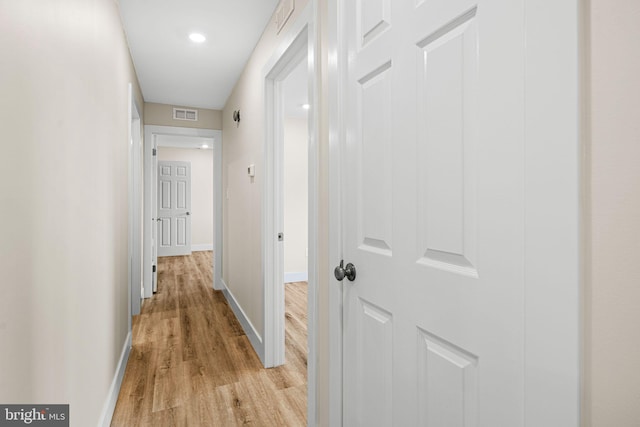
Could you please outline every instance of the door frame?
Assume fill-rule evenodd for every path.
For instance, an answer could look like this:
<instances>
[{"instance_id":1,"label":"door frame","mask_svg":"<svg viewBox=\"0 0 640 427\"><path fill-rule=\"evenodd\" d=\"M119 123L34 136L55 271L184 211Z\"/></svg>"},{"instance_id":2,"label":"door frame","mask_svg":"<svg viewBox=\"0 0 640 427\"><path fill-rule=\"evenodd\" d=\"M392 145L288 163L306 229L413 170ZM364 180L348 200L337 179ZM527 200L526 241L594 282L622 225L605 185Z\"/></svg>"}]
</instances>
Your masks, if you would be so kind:
<instances>
[{"instance_id":1,"label":"door frame","mask_svg":"<svg viewBox=\"0 0 640 427\"><path fill-rule=\"evenodd\" d=\"M346 140L344 113L347 70L347 41L344 35L344 7L340 0L329 0L327 5L328 13L327 25L328 29L327 42L328 58L335 58L326 64L328 85L326 119L328 123L328 150L326 171L323 181L327 183L328 219L324 225L328 227L328 239L326 246L329 266L338 266L343 259L344 235L342 231L343 217L343 199L346 193L342 191L342 173L345 150L342 141ZM328 411L326 425L343 426L343 282L336 280L330 272L325 272L328 291L327 311L329 343L328 356Z\"/></svg>"},{"instance_id":2,"label":"door frame","mask_svg":"<svg viewBox=\"0 0 640 427\"><path fill-rule=\"evenodd\" d=\"M213 142L212 154L213 158L214 211L214 234L213 279L212 288L218 290L223 290L222 281L222 131L218 130L151 125L144 125L144 168L145 172L144 195L144 282L145 298L150 298L152 294L151 284L152 272L151 238L152 234L152 226L156 225L152 217L153 208L152 203L153 183L157 178L157 169L152 167L152 149L156 140L157 136L180 136L212 138ZM181 145L172 145L178 147Z\"/></svg>"},{"instance_id":3,"label":"door frame","mask_svg":"<svg viewBox=\"0 0 640 427\"><path fill-rule=\"evenodd\" d=\"M311 0L286 32L281 36L282 40L264 66L262 72L264 88L265 116L264 161L264 179L262 209L262 254L264 301L264 312L263 363L266 368L285 364L285 310L283 242L278 241L278 233L283 232L283 176L282 167L284 115L282 104L282 81L305 57L308 65L308 91L310 108L308 114L308 304L308 309L307 417L309 425L315 425L317 401L317 363L318 273L317 269L318 249L318 232L320 199L318 169L320 155L318 127L318 97L319 53L316 48L316 20L317 0Z\"/></svg>"},{"instance_id":4,"label":"door frame","mask_svg":"<svg viewBox=\"0 0 640 427\"><path fill-rule=\"evenodd\" d=\"M142 256L141 228L140 224L142 217L142 185L140 178L142 171L141 165L142 157L140 153L142 147L141 122L140 109L134 96L133 85L129 82L128 87L129 106L128 111L128 154L128 224L128 268L129 310L128 328L130 332L132 327L132 316L140 314L142 289L135 284L142 284L141 260Z\"/></svg>"},{"instance_id":5,"label":"door frame","mask_svg":"<svg viewBox=\"0 0 640 427\"><path fill-rule=\"evenodd\" d=\"M581 321L582 265L581 238L582 204L581 181L582 172L579 104L580 98L580 53L581 1L575 0L559 4L552 0L524 0L527 9L525 32L526 41L525 124L525 189L528 198L525 208L525 302L525 389L524 416L526 425L549 425L578 426L580 421L580 393L582 364L581 347L582 325ZM344 159L343 142L346 136L343 110L348 60L344 27L344 0L328 0L328 58L327 67L329 87L328 100L329 141L328 176L322 177L328 184L329 216L329 239L328 248L330 265L337 265L342 258L344 233L342 205L345 195L341 190L341 170L349 165ZM328 384L329 404L328 425L342 426L342 284L330 277L327 309L329 336ZM555 369L562 366L561 376ZM551 387L556 391L552 394L547 392Z\"/></svg>"}]
</instances>

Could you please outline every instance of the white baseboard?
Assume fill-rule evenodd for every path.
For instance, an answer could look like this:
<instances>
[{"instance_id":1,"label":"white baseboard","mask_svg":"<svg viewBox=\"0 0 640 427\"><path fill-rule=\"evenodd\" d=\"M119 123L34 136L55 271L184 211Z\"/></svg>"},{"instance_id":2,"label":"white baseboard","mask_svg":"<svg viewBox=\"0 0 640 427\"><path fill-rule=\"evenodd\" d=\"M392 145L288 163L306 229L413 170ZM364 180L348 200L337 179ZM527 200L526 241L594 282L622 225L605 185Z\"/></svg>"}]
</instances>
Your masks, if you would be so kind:
<instances>
[{"instance_id":1,"label":"white baseboard","mask_svg":"<svg viewBox=\"0 0 640 427\"><path fill-rule=\"evenodd\" d=\"M110 426L124 375L131 349L132 341L132 333L129 332L125 341L112 383L111 384L103 410L98 423L98 427L108 427Z\"/></svg>"},{"instance_id":2,"label":"white baseboard","mask_svg":"<svg viewBox=\"0 0 640 427\"><path fill-rule=\"evenodd\" d=\"M285 272L284 275L284 282L286 283L299 282L307 282L308 280L308 272L304 271L306 272Z\"/></svg>"},{"instance_id":3,"label":"white baseboard","mask_svg":"<svg viewBox=\"0 0 640 427\"><path fill-rule=\"evenodd\" d=\"M260 335L256 330L235 298L228 288L224 280L221 280L223 287L222 291L226 299L239 322L262 363L265 364L265 354L264 343Z\"/></svg>"},{"instance_id":4,"label":"white baseboard","mask_svg":"<svg viewBox=\"0 0 640 427\"><path fill-rule=\"evenodd\" d=\"M213 249L213 244L192 244L191 246L191 250L192 252L203 251L212 251Z\"/></svg>"}]
</instances>

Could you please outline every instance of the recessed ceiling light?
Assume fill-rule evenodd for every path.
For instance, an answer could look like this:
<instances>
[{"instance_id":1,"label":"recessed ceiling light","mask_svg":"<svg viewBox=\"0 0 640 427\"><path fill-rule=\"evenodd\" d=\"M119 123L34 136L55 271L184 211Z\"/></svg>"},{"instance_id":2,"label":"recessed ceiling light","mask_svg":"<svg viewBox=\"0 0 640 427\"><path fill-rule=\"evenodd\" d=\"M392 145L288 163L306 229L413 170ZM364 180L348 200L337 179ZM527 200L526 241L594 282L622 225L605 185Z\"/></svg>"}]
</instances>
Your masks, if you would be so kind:
<instances>
[{"instance_id":1,"label":"recessed ceiling light","mask_svg":"<svg viewBox=\"0 0 640 427\"><path fill-rule=\"evenodd\" d=\"M208 146L207 144L202 144L201 148L205 149L209 147Z\"/></svg>"},{"instance_id":2,"label":"recessed ceiling light","mask_svg":"<svg viewBox=\"0 0 640 427\"><path fill-rule=\"evenodd\" d=\"M306 110L309 110L310 109L310 105L308 104L303 104L301 107Z\"/></svg>"},{"instance_id":3,"label":"recessed ceiling light","mask_svg":"<svg viewBox=\"0 0 640 427\"><path fill-rule=\"evenodd\" d=\"M201 43L205 41L206 39L207 38L203 35L199 33L193 33L189 35L190 40L196 43Z\"/></svg>"}]
</instances>

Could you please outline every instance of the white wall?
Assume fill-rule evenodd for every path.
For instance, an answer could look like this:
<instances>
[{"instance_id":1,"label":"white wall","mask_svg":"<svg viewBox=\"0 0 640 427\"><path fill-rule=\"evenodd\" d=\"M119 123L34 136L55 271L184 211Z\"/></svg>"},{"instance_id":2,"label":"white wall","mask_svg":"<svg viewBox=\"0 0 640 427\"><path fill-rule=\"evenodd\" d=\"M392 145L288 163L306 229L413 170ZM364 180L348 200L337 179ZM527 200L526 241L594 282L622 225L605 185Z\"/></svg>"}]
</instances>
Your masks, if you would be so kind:
<instances>
[{"instance_id":1,"label":"white wall","mask_svg":"<svg viewBox=\"0 0 640 427\"><path fill-rule=\"evenodd\" d=\"M591 119L590 134L591 138L586 165L587 199L585 276L587 282L585 296L585 427L625 427L640 426L640 262L640 55L640 3L636 0L590 0L590 29L590 61L587 67L587 83L591 101L588 113Z\"/></svg>"},{"instance_id":2,"label":"white wall","mask_svg":"<svg viewBox=\"0 0 640 427\"><path fill-rule=\"evenodd\" d=\"M70 403L72 426L95 426L98 422L128 331L127 229L128 225L128 83L133 82L139 107L143 104L121 25L116 3L112 0L0 1L0 70L0 127L2 135L2 165L0 169L0 292L0 403Z\"/></svg>"},{"instance_id":3,"label":"white wall","mask_svg":"<svg viewBox=\"0 0 640 427\"><path fill-rule=\"evenodd\" d=\"M202 108L196 108L188 106L176 106L164 104L145 102L144 119L145 125L168 126L222 130L222 111ZM198 121L177 120L173 119L173 107L180 107L198 110Z\"/></svg>"},{"instance_id":4,"label":"white wall","mask_svg":"<svg viewBox=\"0 0 640 427\"><path fill-rule=\"evenodd\" d=\"M191 162L191 215L192 245L213 245L213 226L214 222L213 217L214 213L213 206L213 154L211 149L189 149L166 147L159 147L157 155L159 161L184 161Z\"/></svg>"},{"instance_id":5,"label":"white wall","mask_svg":"<svg viewBox=\"0 0 640 427\"><path fill-rule=\"evenodd\" d=\"M284 232L285 237L284 252L284 262L285 280L288 273L306 273L308 264L307 260L308 236L308 119L286 118L284 125Z\"/></svg>"},{"instance_id":6,"label":"white wall","mask_svg":"<svg viewBox=\"0 0 640 427\"><path fill-rule=\"evenodd\" d=\"M287 30L307 4L308 0L297 0L295 4L295 10L282 32L277 36L273 16L260 39L223 109L223 189L228 197L224 198L223 215L223 279L260 335L264 334L263 305L262 263L261 259L263 166L264 116L264 85L262 73L266 61L271 57ZM232 120L233 110L241 110L241 121L239 126ZM247 175L247 167L251 164L255 165L256 177L251 179Z\"/></svg>"}]
</instances>

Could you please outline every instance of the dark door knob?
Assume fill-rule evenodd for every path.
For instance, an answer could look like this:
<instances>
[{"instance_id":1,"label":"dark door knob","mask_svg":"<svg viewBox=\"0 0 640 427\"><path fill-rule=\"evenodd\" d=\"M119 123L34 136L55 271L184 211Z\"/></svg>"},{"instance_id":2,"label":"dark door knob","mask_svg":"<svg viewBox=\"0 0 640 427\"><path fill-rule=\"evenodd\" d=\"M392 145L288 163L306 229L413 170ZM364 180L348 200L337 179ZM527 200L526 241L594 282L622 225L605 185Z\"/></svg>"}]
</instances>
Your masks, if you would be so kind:
<instances>
[{"instance_id":1,"label":"dark door knob","mask_svg":"<svg viewBox=\"0 0 640 427\"><path fill-rule=\"evenodd\" d=\"M354 281L356 277L356 268L352 263L348 263L344 268L344 262L345 261L341 260L340 265L335 268L334 273L335 276L338 281L342 281L346 277L350 281Z\"/></svg>"}]
</instances>

